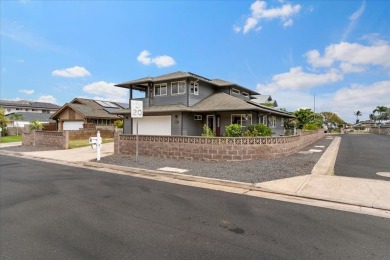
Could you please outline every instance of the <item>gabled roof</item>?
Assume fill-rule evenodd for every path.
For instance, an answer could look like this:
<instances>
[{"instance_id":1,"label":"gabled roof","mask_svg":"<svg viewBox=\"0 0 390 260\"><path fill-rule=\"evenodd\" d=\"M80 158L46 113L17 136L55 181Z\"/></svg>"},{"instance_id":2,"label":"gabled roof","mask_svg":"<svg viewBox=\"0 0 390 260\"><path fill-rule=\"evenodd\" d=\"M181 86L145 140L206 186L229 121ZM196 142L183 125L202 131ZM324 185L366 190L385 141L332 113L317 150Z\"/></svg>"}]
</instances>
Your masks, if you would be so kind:
<instances>
[{"instance_id":1,"label":"gabled roof","mask_svg":"<svg viewBox=\"0 0 390 260\"><path fill-rule=\"evenodd\" d=\"M186 72L179 71L171 73L162 75L155 77L146 77L118 84L114 86L125 88L129 88L131 85L135 89L139 90L143 90L149 83L160 83L164 81L177 80L188 78L190 78L203 81L217 87L224 87L235 86L242 89L246 91L251 95L256 94L260 94L253 90L244 87L237 84L220 79L209 79L191 72Z\"/></svg>"},{"instance_id":2,"label":"gabled roof","mask_svg":"<svg viewBox=\"0 0 390 260\"><path fill-rule=\"evenodd\" d=\"M54 120L50 119L51 115L52 114L46 113L27 112L14 112L7 115L6 116L7 118L11 118L13 114L17 114L21 116L23 118L14 121L22 121L29 122L35 120L39 121L40 122L55 122Z\"/></svg>"},{"instance_id":3,"label":"gabled roof","mask_svg":"<svg viewBox=\"0 0 390 260\"><path fill-rule=\"evenodd\" d=\"M244 100L230 95L222 92L221 93L217 93L210 96L204 99L193 106L193 110L198 112L215 111L224 111L245 110L257 110L258 108L257 106L250 104Z\"/></svg>"},{"instance_id":4,"label":"gabled roof","mask_svg":"<svg viewBox=\"0 0 390 260\"><path fill-rule=\"evenodd\" d=\"M81 115L86 118L94 118L115 119L119 119L119 117L115 114L117 113L111 113L106 110L110 110L111 110L112 106L110 109L101 105L97 102L96 103L97 100L81 98L76 98L71 101L71 102L66 104L60 108L57 112L52 115L51 118L55 119L60 114L68 107L79 113ZM121 109L121 106L117 105L117 110ZM108 102L116 104L115 103L115 102L107 101Z\"/></svg>"}]
</instances>

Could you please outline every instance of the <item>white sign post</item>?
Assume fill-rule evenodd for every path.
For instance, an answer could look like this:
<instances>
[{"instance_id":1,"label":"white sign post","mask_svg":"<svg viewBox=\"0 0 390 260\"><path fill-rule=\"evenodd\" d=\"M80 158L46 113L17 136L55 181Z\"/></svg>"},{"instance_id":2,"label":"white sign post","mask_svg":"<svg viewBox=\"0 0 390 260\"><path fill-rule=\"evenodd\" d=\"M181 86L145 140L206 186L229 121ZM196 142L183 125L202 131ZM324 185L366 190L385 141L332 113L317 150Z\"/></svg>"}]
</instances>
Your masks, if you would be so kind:
<instances>
[{"instance_id":1,"label":"white sign post","mask_svg":"<svg viewBox=\"0 0 390 260\"><path fill-rule=\"evenodd\" d=\"M138 160L138 118L142 118L143 116L143 101L131 100L131 117L136 119L136 163Z\"/></svg>"}]
</instances>

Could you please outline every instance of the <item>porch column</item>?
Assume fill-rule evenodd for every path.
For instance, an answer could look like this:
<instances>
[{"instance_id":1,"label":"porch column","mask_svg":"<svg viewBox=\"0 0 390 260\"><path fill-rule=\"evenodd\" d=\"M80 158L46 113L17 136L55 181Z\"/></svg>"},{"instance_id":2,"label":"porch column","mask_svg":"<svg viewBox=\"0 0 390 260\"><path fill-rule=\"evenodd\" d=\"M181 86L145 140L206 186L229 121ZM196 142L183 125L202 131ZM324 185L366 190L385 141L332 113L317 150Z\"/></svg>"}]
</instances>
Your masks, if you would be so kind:
<instances>
[{"instance_id":1,"label":"porch column","mask_svg":"<svg viewBox=\"0 0 390 260\"><path fill-rule=\"evenodd\" d=\"M215 112L213 114L213 131L216 132L216 116L217 116Z\"/></svg>"}]
</instances>

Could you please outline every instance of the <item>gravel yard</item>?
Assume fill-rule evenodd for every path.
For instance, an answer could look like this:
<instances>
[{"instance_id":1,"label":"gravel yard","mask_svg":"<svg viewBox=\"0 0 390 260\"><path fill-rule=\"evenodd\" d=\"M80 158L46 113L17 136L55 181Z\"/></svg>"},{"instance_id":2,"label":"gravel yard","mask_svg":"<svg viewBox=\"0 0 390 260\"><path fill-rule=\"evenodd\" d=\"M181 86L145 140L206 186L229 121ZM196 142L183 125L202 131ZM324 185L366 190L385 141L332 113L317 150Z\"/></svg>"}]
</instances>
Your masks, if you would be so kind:
<instances>
[{"instance_id":1,"label":"gravel yard","mask_svg":"<svg viewBox=\"0 0 390 260\"><path fill-rule=\"evenodd\" d=\"M301 151L307 151L310 149L317 149L323 151L304 154L300 153L275 159L268 159L239 162L209 162L185 160L166 159L153 157L149 157L140 155L137 162L135 162L135 157L127 155L123 156L112 155L101 158L100 163L110 164L124 166L154 170L165 167L177 168L187 170L184 174L236 181L251 183L256 183L297 176L310 174L314 166L333 140L326 136L315 143L306 147ZM57 150L56 148L46 147L20 146L0 148L0 150L16 152L16 153ZM323 148L319 148L314 146L326 146Z\"/></svg>"},{"instance_id":2,"label":"gravel yard","mask_svg":"<svg viewBox=\"0 0 390 260\"><path fill-rule=\"evenodd\" d=\"M125 156L118 156L114 155L101 158L100 163L111 164L145 169L154 170L164 167L178 168L188 170L183 174L237 181L251 183L255 183L309 174L316 163L333 140L324 138L307 147L301 151L307 151L310 149L319 149L323 151L306 154L302 154L298 153L290 156L273 159L269 159L239 162L209 162L182 160L167 159L152 157L148 157L140 155L136 163L135 157L127 155ZM325 146L325 148L318 148L314 146Z\"/></svg>"}]
</instances>

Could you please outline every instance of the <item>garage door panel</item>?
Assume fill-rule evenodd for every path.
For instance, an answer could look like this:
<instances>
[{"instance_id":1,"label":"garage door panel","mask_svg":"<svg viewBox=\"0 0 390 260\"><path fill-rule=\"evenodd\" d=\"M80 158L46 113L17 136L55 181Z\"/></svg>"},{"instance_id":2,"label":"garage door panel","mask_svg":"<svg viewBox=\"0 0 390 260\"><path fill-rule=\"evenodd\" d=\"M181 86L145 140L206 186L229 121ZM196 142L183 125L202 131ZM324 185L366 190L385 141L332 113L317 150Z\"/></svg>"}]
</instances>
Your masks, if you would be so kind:
<instances>
[{"instance_id":1,"label":"garage door panel","mask_svg":"<svg viewBox=\"0 0 390 260\"><path fill-rule=\"evenodd\" d=\"M63 130L78 130L83 128L83 121L67 121L63 123Z\"/></svg>"},{"instance_id":2,"label":"garage door panel","mask_svg":"<svg viewBox=\"0 0 390 260\"><path fill-rule=\"evenodd\" d=\"M143 135L171 135L171 116L144 116L143 118L135 119L133 121L133 133L136 134L136 120L138 120L138 134Z\"/></svg>"}]
</instances>

